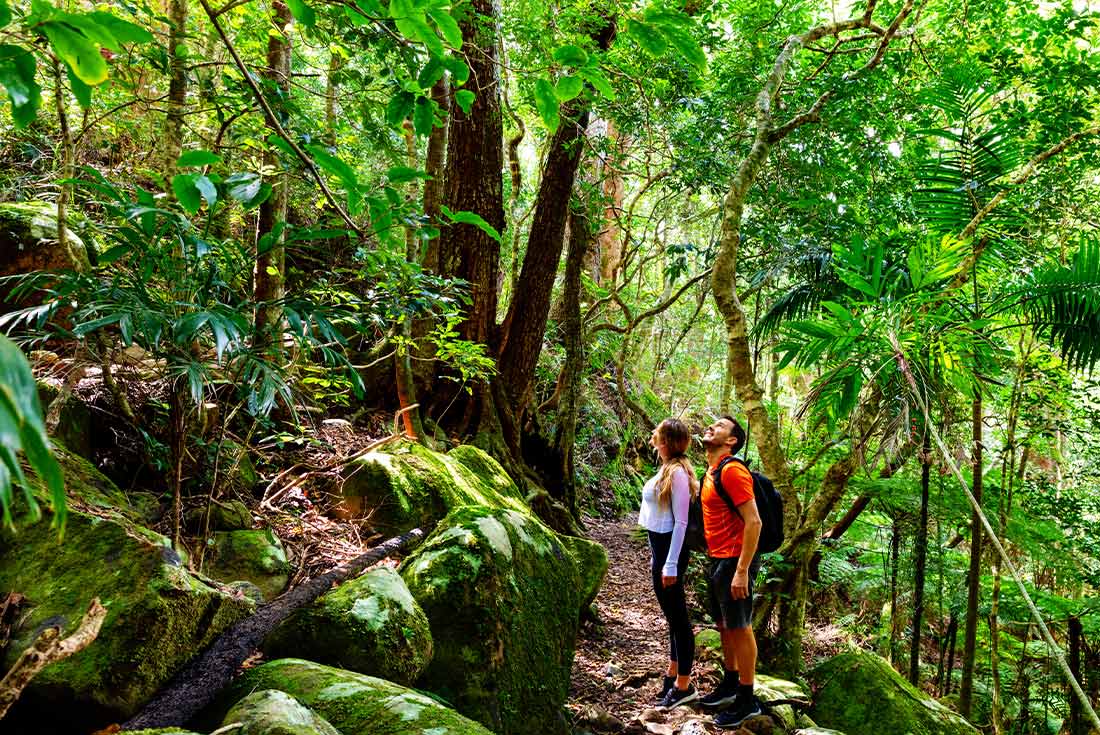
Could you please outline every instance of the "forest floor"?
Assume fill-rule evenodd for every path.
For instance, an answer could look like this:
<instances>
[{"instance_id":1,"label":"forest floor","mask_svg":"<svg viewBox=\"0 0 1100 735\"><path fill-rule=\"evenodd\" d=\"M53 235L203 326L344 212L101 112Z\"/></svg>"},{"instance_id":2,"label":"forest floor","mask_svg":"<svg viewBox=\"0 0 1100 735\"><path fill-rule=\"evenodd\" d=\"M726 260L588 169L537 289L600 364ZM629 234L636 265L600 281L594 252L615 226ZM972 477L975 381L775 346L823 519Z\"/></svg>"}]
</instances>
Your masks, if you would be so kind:
<instances>
[{"instance_id":1,"label":"forest floor","mask_svg":"<svg viewBox=\"0 0 1100 735\"><path fill-rule=\"evenodd\" d=\"M595 602L599 623L585 623L577 642L568 707L573 714L577 732L652 733L656 735L728 733L711 725L710 714L684 706L668 713L654 709L668 659L667 626L652 590L649 551L642 537L632 534L636 524L632 513L620 519L610 520L591 518L584 519L591 538L604 546L609 556L608 574ZM717 682L719 668L715 652L698 645L695 684L702 694L710 691Z\"/></svg>"}]
</instances>

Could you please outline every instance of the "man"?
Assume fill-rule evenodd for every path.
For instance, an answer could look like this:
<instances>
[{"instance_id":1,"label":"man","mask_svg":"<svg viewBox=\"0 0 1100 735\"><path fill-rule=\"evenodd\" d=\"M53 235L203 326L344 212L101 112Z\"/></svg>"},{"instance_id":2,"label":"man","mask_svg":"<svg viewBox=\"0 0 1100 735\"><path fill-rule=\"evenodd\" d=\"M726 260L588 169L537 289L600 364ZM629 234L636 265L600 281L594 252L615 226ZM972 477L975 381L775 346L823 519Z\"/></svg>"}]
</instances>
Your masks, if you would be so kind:
<instances>
[{"instance_id":1,"label":"man","mask_svg":"<svg viewBox=\"0 0 1100 735\"><path fill-rule=\"evenodd\" d=\"M743 449L746 434L742 426L730 416L722 416L705 430L702 439L709 467L701 487L704 533L711 563L708 588L711 612L721 636L724 676L716 689L701 699L702 706L715 709L730 705L715 716L715 725L726 728L737 728L748 718L764 713L754 693L757 648L752 626L753 583L760 563L755 557L762 525L753 493L753 478L746 466L732 457ZM720 471L721 486L725 496L715 486L714 473Z\"/></svg>"}]
</instances>

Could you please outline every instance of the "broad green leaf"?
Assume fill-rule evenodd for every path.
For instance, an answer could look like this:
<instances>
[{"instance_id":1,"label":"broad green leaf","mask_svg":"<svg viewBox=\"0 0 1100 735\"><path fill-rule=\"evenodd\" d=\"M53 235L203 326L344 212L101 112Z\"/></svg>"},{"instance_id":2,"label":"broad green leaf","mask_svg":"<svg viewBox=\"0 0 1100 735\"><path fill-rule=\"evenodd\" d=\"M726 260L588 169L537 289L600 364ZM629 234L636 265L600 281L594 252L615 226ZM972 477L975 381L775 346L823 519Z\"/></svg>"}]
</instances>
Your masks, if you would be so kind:
<instances>
[{"instance_id":1,"label":"broad green leaf","mask_svg":"<svg viewBox=\"0 0 1100 735\"><path fill-rule=\"evenodd\" d=\"M587 80L606 100L613 101L617 98L608 78L598 69L594 68L586 68L577 72Z\"/></svg>"},{"instance_id":2,"label":"broad green leaf","mask_svg":"<svg viewBox=\"0 0 1100 735\"><path fill-rule=\"evenodd\" d=\"M217 200L217 190L211 179L204 175L197 175L194 180L194 185L208 205L212 206Z\"/></svg>"},{"instance_id":3,"label":"broad green leaf","mask_svg":"<svg viewBox=\"0 0 1100 735\"><path fill-rule=\"evenodd\" d=\"M75 76L71 67L67 67L66 70L67 77L70 83L70 88L74 96L78 101L82 108L87 108L91 106L92 96L92 88Z\"/></svg>"},{"instance_id":4,"label":"broad green leaf","mask_svg":"<svg viewBox=\"0 0 1100 735\"><path fill-rule=\"evenodd\" d=\"M583 82L579 77L571 76L565 76L559 79L554 91L555 95L559 101L565 102L575 98L583 91Z\"/></svg>"},{"instance_id":5,"label":"broad green leaf","mask_svg":"<svg viewBox=\"0 0 1100 735\"><path fill-rule=\"evenodd\" d=\"M662 29L665 37L688 63L701 72L706 69L707 61L705 54L699 44L689 31L675 28L666 27Z\"/></svg>"},{"instance_id":6,"label":"broad green leaf","mask_svg":"<svg viewBox=\"0 0 1100 735\"><path fill-rule=\"evenodd\" d=\"M316 22L316 15L312 7L302 0L287 0L287 6L290 10L294 18L305 26L310 27L314 26Z\"/></svg>"},{"instance_id":7,"label":"broad green leaf","mask_svg":"<svg viewBox=\"0 0 1100 735\"><path fill-rule=\"evenodd\" d=\"M551 133L556 131L560 123L559 103L554 88L546 78L539 78L536 82L534 94L536 108L544 123Z\"/></svg>"},{"instance_id":8,"label":"broad green leaf","mask_svg":"<svg viewBox=\"0 0 1100 735\"><path fill-rule=\"evenodd\" d=\"M418 76L417 83L423 89L429 89L444 75L444 64L439 58L432 58L421 70Z\"/></svg>"},{"instance_id":9,"label":"broad green leaf","mask_svg":"<svg viewBox=\"0 0 1100 735\"><path fill-rule=\"evenodd\" d=\"M41 98L41 90L35 80L36 61L30 51L11 45L0 45L0 83L6 88L12 107L12 115L16 128L22 128L35 119Z\"/></svg>"},{"instance_id":10,"label":"broad green leaf","mask_svg":"<svg viewBox=\"0 0 1100 735\"><path fill-rule=\"evenodd\" d=\"M387 106L386 115L387 122L394 127L398 127L402 125L404 121L410 118L413 113L416 99L413 94L403 90L396 93L390 100Z\"/></svg>"},{"instance_id":11,"label":"broad green leaf","mask_svg":"<svg viewBox=\"0 0 1100 735\"><path fill-rule=\"evenodd\" d=\"M578 68L583 66L588 62L589 56L583 49L578 46L569 44L560 47L553 52L553 58L560 63Z\"/></svg>"},{"instance_id":12,"label":"broad green leaf","mask_svg":"<svg viewBox=\"0 0 1100 735\"><path fill-rule=\"evenodd\" d=\"M394 21L398 29L407 39L424 43L433 56L442 57L445 53L444 47L435 31L428 25L423 10L416 8L411 0L390 0L389 7L389 14Z\"/></svg>"},{"instance_id":13,"label":"broad green leaf","mask_svg":"<svg viewBox=\"0 0 1100 735\"><path fill-rule=\"evenodd\" d=\"M195 180L199 174L179 174L172 177L171 184L173 192L181 206L190 214L195 215L202 206L202 197L195 185Z\"/></svg>"},{"instance_id":14,"label":"broad green leaf","mask_svg":"<svg viewBox=\"0 0 1100 735\"><path fill-rule=\"evenodd\" d=\"M108 12L97 11L88 14L97 24L106 29L121 43L136 43L140 44L151 43L154 39L153 35L140 25L124 20Z\"/></svg>"},{"instance_id":15,"label":"broad green leaf","mask_svg":"<svg viewBox=\"0 0 1100 735\"><path fill-rule=\"evenodd\" d=\"M424 98L419 98L416 103L413 119L413 124L414 130L417 135L426 136L430 134L434 126L435 118L435 105L431 100Z\"/></svg>"},{"instance_id":16,"label":"broad green leaf","mask_svg":"<svg viewBox=\"0 0 1100 735\"><path fill-rule=\"evenodd\" d=\"M388 181L392 184L399 184L408 182L417 179L427 179L427 174L420 170L408 167L403 167L399 166L390 168L387 172L386 176Z\"/></svg>"},{"instance_id":17,"label":"broad green leaf","mask_svg":"<svg viewBox=\"0 0 1100 735\"><path fill-rule=\"evenodd\" d=\"M674 29L689 31L694 27L694 22L691 17L681 12L651 7L645 11L645 20L655 26Z\"/></svg>"},{"instance_id":18,"label":"broad green leaf","mask_svg":"<svg viewBox=\"0 0 1100 735\"><path fill-rule=\"evenodd\" d=\"M338 157L331 154L320 145L314 144L306 147L318 165L325 170L339 178L349 192L353 190L358 190L359 184L357 176L350 166Z\"/></svg>"},{"instance_id":19,"label":"broad green leaf","mask_svg":"<svg viewBox=\"0 0 1100 735\"><path fill-rule=\"evenodd\" d=\"M11 22L12 14L9 6L6 0L0 0L0 29L6 26Z\"/></svg>"},{"instance_id":20,"label":"broad green leaf","mask_svg":"<svg viewBox=\"0 0 1100 735\"><path fill-rule=\"evenodd\" d=\"M101 83L107 79L107 66L96 45L64 24L54 21L49 21L38 26L48 38L55 53L68 64L78 78L86 84L94 86Z\"/></svg>"},{"instance_id":21,"label":"broad green leaf","mask_svg":"<svg viewBox=\"0 0 1100 735\"><path fill-rule=\"evenodd\" d=\"M637 20L630 20L627 25L627 34L632 38L644 49L653 56L661 56L667 48L667 42L662 34L651 25Z\"/></svg>"},{"instance_id":22,"label":"broad green leaf","mask_svg":"<svg viewBox=\"0 0 1100 735\"><path fill-rule=\"evenodd\" d=\"M453 223L469 224L477 227L487 234L500 244L501 240L501 236L496 229L480 216L475 213L467 211L454 212L444 205L441 208L441 212Z\"/></svg>"},{"instance_id":23,"label":"broad green leaf","mask_svg":"<svg viewBox=\"0 0 1100 735\"><path fill-rule=\"evenodd\" d=\"M177 160L177 166L181 168L190 167L201 167L222 162L222 157L206 150L190 150L181 154Z\"/></svg>"},{"instance_id":24,"label":"broad green leaf","mask_svg":"<svg viewBox=\"0 0 1100 735\"><path fill-rule=\"evenodd\" d=\"M476 97L475 93L470 90L458 90L455 94L455 102L465 114L469 115Z\"/></svg>"},{"instance_id":25,"label":"broad green leaf","mask_svg":"<svg viewBox=\"0 0 1100 735\"><path fill-rule=\"evenodd\" d=\"M429 15L436 24L440 33L449 45L456 49L460 49L463 42L463 37L460 27L451 14L444 10L439 9L429 11Z\"/></svg>"},{"instance_id":26,"label":"broad green leaf","mask_svg":"<svg viewBox=\"0 0 1100 735\"><path fill-rule=\"evenodd\" d=\"M452 55L443 58L443 65L451 75L452 79L457 86L463 86L469 79L470 73L468 65L462 59Z\"/></svg>"},{"instance_id":27,"label":"broad green leaf","mask_svg":"<svg viewBox=\"0 0 1100 735\"><path fill-rule=\"evenodd\" d=\"M99 24L90 14L59 13L57 17L68 26L76 29L88 40L97 46L107 48L116 52L121 51L121 45L114 35L105 27Z\"/></svg>"},{"instance_id":28,"label":"broad green leaf","mask_svg":"<svg viewBox=\"0 0 1100 735\"><path fill-rule=\"evenodd\" d=\"M263 181L259 175L254 173L238 173L228 177L225 182L229 196L241 203L247 208L251 208L260 204L271 195L271 186Z\"/></svg>"},{"instance_id":29,"label":"broad green leaf","mask_svg":"<svg viewBox=\"0 0 1100 735\"><path fill-rule=\"evenodd\" d=\"M348 5L344 5L344 11L345 15L351 23L357 26L369 26L372 20L359 10Z\"/></svg>"}]
</instances>

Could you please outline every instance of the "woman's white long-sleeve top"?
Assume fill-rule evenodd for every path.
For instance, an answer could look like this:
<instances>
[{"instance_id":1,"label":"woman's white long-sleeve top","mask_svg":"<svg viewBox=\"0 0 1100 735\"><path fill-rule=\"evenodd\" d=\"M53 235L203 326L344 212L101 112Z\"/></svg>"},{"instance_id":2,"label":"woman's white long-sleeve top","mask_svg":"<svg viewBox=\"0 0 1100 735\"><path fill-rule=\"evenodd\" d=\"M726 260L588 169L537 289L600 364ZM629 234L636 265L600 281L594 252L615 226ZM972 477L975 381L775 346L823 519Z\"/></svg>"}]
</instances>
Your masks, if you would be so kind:
<instances>
[{"instance_id":1,"label":"woman's white long-sleeve top","mask_svg":"<svg viewBox=\"0 0 1100 735\"><path fill-rule=\"evenodd\" d=\"M648 530L659 533L672 533L668 554L663 566L663 576L677 576L679 558L687 528L691 495L689 478L684 470L678 467L674 472L672 479L671 502L668 506L662 507L657 502L659 473L650 479L643 487L641 507L637 523Z\"/></svg>"}]
</instances>

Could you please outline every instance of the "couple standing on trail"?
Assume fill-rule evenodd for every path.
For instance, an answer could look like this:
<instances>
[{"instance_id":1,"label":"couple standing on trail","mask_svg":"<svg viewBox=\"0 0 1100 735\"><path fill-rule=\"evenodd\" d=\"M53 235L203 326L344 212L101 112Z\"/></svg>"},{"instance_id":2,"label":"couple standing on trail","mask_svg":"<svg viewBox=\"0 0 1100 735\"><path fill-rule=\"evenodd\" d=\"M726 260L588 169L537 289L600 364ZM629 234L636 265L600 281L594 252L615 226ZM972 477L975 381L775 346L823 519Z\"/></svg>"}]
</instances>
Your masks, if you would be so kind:
<instances>
[{"instance_id":1,"label":"couple standing on trail","mask_svg":"<svg viewBox=\"0 0 1100 735\"><path fill-rule=\"evenodd\" d=\"M733 728L764 710L753 692L757 652L752 626L753 581L760 565L756 556L762 523L754 496L753 477L744 463L734 457L743 447L747 433L731 416L723 416L706 428L701 439L709 465L700 487L686 454L691 439L687 426L679 419L666 419L653 431L651 442L661 459L660 471L643 486L639 524L648 530L654 590L669 626L670 658L658 704L668 710L696 700L705 708L722 709L714 718L717 726ZM713 692L700 697L690 679L694 655L694 635L686 605L684 582L689 555L687 537L691 503L698 496L701 500L703 529L709 562L708 591L710 610L721 636L724 676Z\"/></svg>"}]
</instances>

